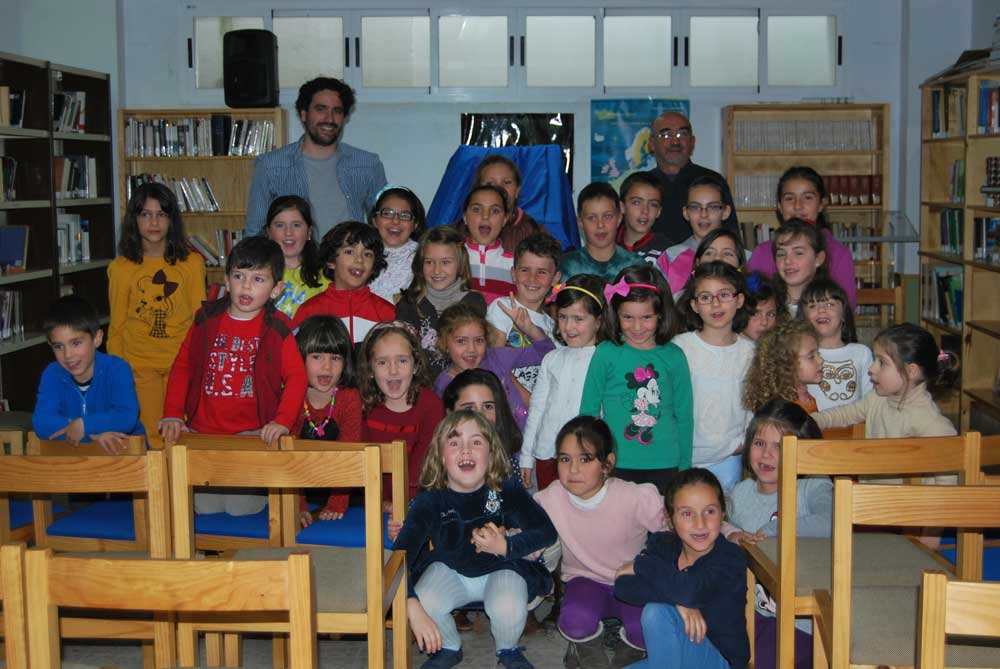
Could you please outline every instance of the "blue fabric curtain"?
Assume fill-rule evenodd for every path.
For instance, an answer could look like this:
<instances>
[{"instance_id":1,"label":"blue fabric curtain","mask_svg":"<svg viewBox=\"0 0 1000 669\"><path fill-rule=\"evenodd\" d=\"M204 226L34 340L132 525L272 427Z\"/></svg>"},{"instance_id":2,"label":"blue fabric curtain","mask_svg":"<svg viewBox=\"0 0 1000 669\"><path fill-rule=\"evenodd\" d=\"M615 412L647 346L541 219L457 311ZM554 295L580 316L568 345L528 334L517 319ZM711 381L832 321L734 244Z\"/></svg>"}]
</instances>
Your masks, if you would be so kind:
<instances>
[{"instance_id":1,"label":"blue fabric curtain","mask_svg":"<svg viewBox=\"0 0 1000 669\"><path fill-rule=\"evenodd\" d=\"M534 146L491 148L461 145L452 156L427 214L428 227L452 223L460 219L462 214L461 207L470 189L477 165L488 154L498 153L514 161L522 173L522 184L518 205L562 242L564 248L579 246L580 241L575 211L568 179L564 171L564 160L559 145L534 145Z\"/></svg>"}]
</instances>

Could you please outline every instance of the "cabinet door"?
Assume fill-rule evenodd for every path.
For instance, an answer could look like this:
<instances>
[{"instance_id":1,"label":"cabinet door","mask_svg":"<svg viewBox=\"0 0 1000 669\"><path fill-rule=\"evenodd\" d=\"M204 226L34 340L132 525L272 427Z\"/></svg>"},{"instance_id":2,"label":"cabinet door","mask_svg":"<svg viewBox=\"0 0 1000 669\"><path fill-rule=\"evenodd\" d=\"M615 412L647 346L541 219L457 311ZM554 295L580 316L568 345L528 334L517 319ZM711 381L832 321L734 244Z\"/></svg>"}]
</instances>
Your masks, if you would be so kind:
<instances>
[{"instance_id":1,"label":"cabinet door","mask_svg":"<svg viewBox=\"0 0 1000 669\"><path fill-rule=\"evenodd\" d=\"M576 12L563 10L525 10L522 14L522 33L520 45L520 64L523 70L523 85L526 93L548 89L575 89L582 94L598 94L602 64L596 58L598 35L600 29L597 10Z\"/></svg>"},{"instance_id":2,"label":"cabinet door","mask_svg":"<svg viewBox=\"0 0 1000 669\"><path fill-rule=\"evenodd\" d=\"M425 9L421 14L387 11L365 11L360 14L356 30L353 36L354 43L350 53L356 86L367 91L392 89L398 93L410 89L424 96L428 95L431 84L431 35L429 11Z\"/></svg>"},{"instance_id":3,"label":"cabinet door","mask_svg":"<svg viewBox=\"0 0 1000 669\"><path fill-rule=\"evenodd\" d=\"M280 88L296 90L305 82L321 74L341 79L345 78L345 58L350 45L345 41L346 15L315 11L274 11L272 21L272 30L278 39L278 76Z\"/></svg>"},{"instance_id":4,"label":"cabinet door","mask_svg":"<svg viewBox=\"0 0 1000 669\"><path fill-rule=\"evenodd\" d=\"M624 89L641 89L648 96L650 89L670 89L674 83L673 70L677 66L679 57L679 43L674 34L674 17L669 12L659 12L653 9L633 10L616 10L608 9L603 19L603 58L603 85L605 90L613 88L615 93L622 93Z\"/></svg>"},{"instance_id":5,"label":"cabinet door","mask_svg":"<svg viewBox=\"0 0 1000 669\"><path fill-rule=\"evenodd\" d=\"M809 15L805 14L767 12L762 17L762 38L765 42L763 70L767 76L762 82L762 91L775 94L788 93L795 87L804 87L803 95L827 95L840 93L843 88L840 75L843 59L843 41L837 27L843 24L843 17L833 12Z\"/></svg>"},{"instance_id":6,"label":"cabinet door","mask_svg":"<svg viewBox=\"0 0 1000 669\"><path fill-rule=\"evenodd\" d=\"M692 89L723 89L730 95L742 88L756 90L759 84L759 18L756 11L730 11L724 12L693 10L687 16L688 32L684 39L682 60L687 70L687 85Z\"/></svg>"},{"instance_id":7,"label":"cabinet door","mask_svg":"<svg viewBox=\"0 0 1000 669\"><path fill-rule=\"evenodd\" d=\"M508 89L511 84L511 69L514 65L516 38L512 31L512 17L506 14L491 14L477 11L476 15L448 14L435 15L437 30L437 75L439 88L458 94L464 89L472 89L471 94L482 93L486 89Z\"/></svg>"}]
</instances>

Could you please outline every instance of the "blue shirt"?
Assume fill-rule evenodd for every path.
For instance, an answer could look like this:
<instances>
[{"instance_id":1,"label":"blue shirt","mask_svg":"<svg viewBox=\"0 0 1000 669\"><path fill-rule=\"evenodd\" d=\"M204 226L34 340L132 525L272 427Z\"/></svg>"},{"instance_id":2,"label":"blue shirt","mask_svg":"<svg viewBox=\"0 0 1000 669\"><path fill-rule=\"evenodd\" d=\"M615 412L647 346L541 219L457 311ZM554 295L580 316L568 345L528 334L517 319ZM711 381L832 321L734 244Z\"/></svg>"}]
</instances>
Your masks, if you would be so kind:
<instances>
[{"instance_id":1,"label":"blue shirt","mask_svg":"<svg viewBox=\"0 0 1000 669\"><path fill-rule=\"evenodd\" d=\"M564 255L560 267L563 279L567 279L578 274L593 274L601 277L607 282L612 282L620 271L627 267L635 265L642 265L646 262L641 256L616 245L613 256L607 261L602 262L594 259L585 248L581 248Z\"/></svg>"}]
</instances>

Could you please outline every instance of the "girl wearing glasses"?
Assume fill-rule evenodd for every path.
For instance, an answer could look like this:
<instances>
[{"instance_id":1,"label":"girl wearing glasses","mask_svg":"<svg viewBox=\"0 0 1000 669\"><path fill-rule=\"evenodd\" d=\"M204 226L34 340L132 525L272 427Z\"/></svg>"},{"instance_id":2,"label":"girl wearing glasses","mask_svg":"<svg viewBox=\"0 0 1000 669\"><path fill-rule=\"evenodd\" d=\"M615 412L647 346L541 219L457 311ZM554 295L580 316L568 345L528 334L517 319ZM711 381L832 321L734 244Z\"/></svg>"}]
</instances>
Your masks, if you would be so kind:
<instances>
[{"instance_id":1,"label":"girl wearing glasses","mask_svg":"<svg viewBox=\"0 0 1000 669\"><path fill-rule=\"evenodd\" d=\"M124 358L132 366L140 409L140 418L148 434L156 434L163 410L167 380L171 366L198 309L205 298L205 265L202 255L190 252L187 246L178 203L173 192L161 183L146 183L133 189L122 224L117 258L108 266L110 317L107 345L108 353Z\"/></svg>"},{"instance_id":2,"label":"girl wearing glasses","mask_svg":"<svg viewBox=\"0 0 1000 669\"><path fill-rule=\"evenodd\" d=\"M425 227L425 213L423 205L414 193L405 187L389 185L379 193L370 216L370 223L378 231L384 246L384 257L388 266L371 284L371 292L394 304L413 279L412 262L417 249L417 241Z\"/></svg>"},{"instance_id":3,"label":"girl wearing glasses","mask_svg":"<svg viewBox=\"0 0 1000 669\"><path fill-rule=\"evenodd\" d=\"M752 414L742 405L743 381L753 359L755 347L753 341L740 335L750 316L744 305L746 290L744 275L728 264L720 261L700 263L677 304L678 310L691 331L676 336L673 341L685 354L692 379L694 422L692 466L710 469L716 476L727 493L742 479L742 440Z\"/></svg>"}]
</instances>

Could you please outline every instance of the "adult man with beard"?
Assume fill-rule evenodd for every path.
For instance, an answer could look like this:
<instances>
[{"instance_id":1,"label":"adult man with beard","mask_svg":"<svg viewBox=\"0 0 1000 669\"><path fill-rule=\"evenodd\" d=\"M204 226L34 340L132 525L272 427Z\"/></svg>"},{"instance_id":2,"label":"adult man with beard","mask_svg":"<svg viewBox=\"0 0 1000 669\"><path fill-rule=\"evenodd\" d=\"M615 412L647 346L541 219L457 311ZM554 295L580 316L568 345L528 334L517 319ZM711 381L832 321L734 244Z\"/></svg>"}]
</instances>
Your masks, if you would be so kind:
<instances>
[{"instance_id":1,"label":"adult man with beard","mask_svg":"<svg viewBox=\"0 0 1000 669\"><path fill-rule=\"evenodd\" d=\"M732 208L729 217L723 221L723 226L740 235L735 206L727 183L721 175L711 169L694 164L690 159L695 147L696 140L689 120L679 112L664 112L652 122L648 148L654 154L657 166L646 173L659 180L663 196L661 212L653 226L653 231L666 237L670 246L683 242L692 235L690 226L683 216L682 209L686 204L688 186L698 177L709 175L716 177L723 186L723 204Z\"/></svg>"},{"instance_id":2,"label":"adult man with beard","mask_svg":"<svg viewBox=\"0 0 1000 669\"><path fill-rule=\"evenodd\" d=\"M377 154L362 150L340 141L342 130L354 107L356 94L349 85L336 78L318 77L301 85L296 102L296 109L305 132L298 142L257 157L247 207L246 235L257 235L266 223L264 219L271 202L281 195L300 195L310 202L319 237L337 224L346 220L367 221L376 194L386 183L384 168Z\"/></svg>"}]
</instances>

